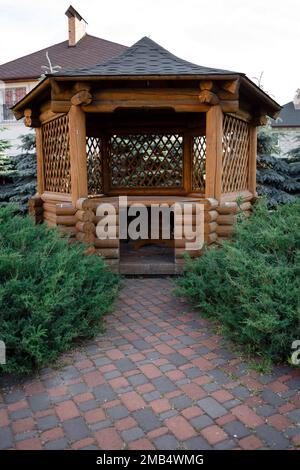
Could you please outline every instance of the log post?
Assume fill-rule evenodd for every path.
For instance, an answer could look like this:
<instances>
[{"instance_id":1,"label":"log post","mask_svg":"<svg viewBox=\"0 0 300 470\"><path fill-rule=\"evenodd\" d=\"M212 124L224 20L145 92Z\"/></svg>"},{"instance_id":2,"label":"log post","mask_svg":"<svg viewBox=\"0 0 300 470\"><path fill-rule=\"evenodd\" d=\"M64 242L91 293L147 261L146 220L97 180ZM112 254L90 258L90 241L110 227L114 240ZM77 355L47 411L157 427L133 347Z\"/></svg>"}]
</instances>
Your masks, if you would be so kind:
<instances>
[{"instance_id":1,"label":"log post","mask_svg":"<svg viewBox=\"0 0 300 470\"><path fill-rule=\"evenodd\" d=\"M206 169L205 192L205 198L213 198L220 200L221 195L222 173L222 156L223 152L222 147L223 123L223 114L220 105L216 105L210 107L206 114Z\"/></svg>"},{"instance_id":2,"label":"log post","mask_svg":"<svg viewBox=\"0 0 300 470\"><path fill-rule=\"evenodd\" d=\"M248 183L248 187L249 191L253 194L253 197L256 197L256 169L257 147L257 128L251 124L250 129L250 135L249 156L249 166Z\"/></svg>"},{"instance_id":3,"label":"log post","mask_svg":"<svg viewBox=\"0 0 300 470\"><path fill-rule=\"evenodd\" d=\"M72 201L74 205L79 198L88 196L87 170L86 147L86 130L85 113L79 106L71 105L69 113L69 127L70 149L71 175L71 191Z\"/></svg>"},{"instance_id":4,"label":"log post","mask_svg":"<svg viewBox=\"0 0 300 470\"><path fill-rule=\"evenodd\" d=\"M36 141L37 163L37 192L40 197L43 193L45 188L44 175L44 169L43 154L42 135L42 131L41 127L37 128L36 129Z\"/></svg>"}]
</instances>

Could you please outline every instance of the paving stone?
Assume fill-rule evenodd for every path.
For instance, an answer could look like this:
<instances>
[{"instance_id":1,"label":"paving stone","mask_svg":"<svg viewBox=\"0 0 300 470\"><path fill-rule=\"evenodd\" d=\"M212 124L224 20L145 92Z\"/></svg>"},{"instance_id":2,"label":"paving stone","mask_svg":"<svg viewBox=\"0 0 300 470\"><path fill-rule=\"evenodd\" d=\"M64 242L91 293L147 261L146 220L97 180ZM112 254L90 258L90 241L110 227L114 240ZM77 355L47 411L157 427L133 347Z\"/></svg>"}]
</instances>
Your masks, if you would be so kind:
<instances>
[{"instance_id":1,"label":"paving stone","mask_svg":"<svg viewBox=\"0 0 300 470\"><path fill-rule=\"evenodd\" d=\"M172 354L166 355L166 359L171 363L177 366L180 366L186 364L188 361L189 360L180 354L178 353L174 353Z\"/></svg>"},{"instance_id":2,"label":"paving stone","mask_svg":"<svg viewBox=\"0 0 300 470\"><path fill-rule=\"evenodd\" d=\"M145 436L145 435L142 429L138 427L134 427L132 428L121 432L121 435L124 440L124 441L129 442L136 440Z\"/></svg>"},{"instance_id":3,"label":"paving stone","mask_svg":"<svg viewBox=\"0 0 300 470\"><path fill-rule=\"evenodd\" d=\"M47 416L37 419L37 426L39 430L43 431L48 429L53 428L57 426L59 422L57 417L54 415L49 415L51 416Z\"/></svg>"},{"instance_id":4,"label":"paving stone","mask_svg":"<svg viewBox=\"0 0 300 470\"><path fill-rule=\"evenodd\" d=\"M191 419L191 423L195 429L200 430L204 428L213 424L213 420L208 416L206 415L202 415Z\"/></svg>"},{"instance_id":5,"label":"paving stone","mask_svg":"<svg viewBox=\"0 0 300 470\"><path fill-rule=\"evenodd\" d=\"M191 379L198 377L202 375L203 375L203 370L202 372L199 368L193 367L186 370L185 369L185 374Z\"/></svg>"},{"instance_id":6,"label":"paving stone","mask_svg":"<svg viewBox=\"0 0 300 470\"><path fill-rule=\"evenodd\" d=\"M266 417L268 417L275 414L277 409L270 405L260 405L256 407L256 413L261 416Z\"/></svg>"},{"instance_id":7,"label":"paving stone","mask_svg":"<svg viewBox=\"0 0 300 470\"><path fill-rule=\"evenodd\" d=\"M192 406L193 403L191 399L184 395L170 399L170 400L174 408L178 410L182 410L188 407Z\"/></svg>"},{"instance_id":8,"label":"paving stone","mask_svg":"<svg viewBox=\"0 0 300 470\"><path fill-rule=\"evenodd\" d=\"M156 378L152 381L158 391L162 393L166 393L171 392L177 390L177 388L173 383L171 380L164 376Z\"/></svg>"},{"instance_id":9,"label":"paving stone","mask_svg":"<svg viewBox=\"0 0 300 470\"><path fill-rule=\"evenodd\" d=\"M212 376L215 380L217 382L220 384L226 384L230 382L231 380L228 376L228 375L221 371L217 369L209 371L209 375Z\"/></svg>"},{"instance_id":10,"label":"paving stone","mask_svg":"<svg viewBox=\"0 0 300 470\"><path fill-rule=\"evenodd\" d=\"M75 378L79 377L79 371L72 365L66 367L62 370L61 374L64 380L72 379Z\"/></svg>"},{"instance_id":11,"label":"paving stone","mask_svg":"<svg viewBox=\"0 0 300 470\"><path fill-rule=\"evenodd\" d=\"M125 406L121 405L118 405L107 409L107 413L110 417L110 418L114 420L118 420L126 417L129 415L129 411L128 410Z\"/></svg>"},{"instance_id":12,"label":"paving stone","mask_svg":"<svg viewBox=\"0 0 300 470\"><path fill-rule=\"evenodd\" d=\"M300 423L300 409L295 409L291 411L287 413L286 412L286 416L292 421L299 425Z\"/></svg>"},{"instance_id":13,"label":"paving stone","mask_svg":"<svg viewBox=\"0 0 300 470\"><path fill-rule=\"evenodd\" d=\"M183 446L189 450L211 450L212 448L205 439L200 436L199 436L188 439L184 442Z\"/></svg>"},{"instance_id":14,"label":"paving stone","mask_svg":"<svg viewBox=\"0 0 300 470\"><path fill-rule=\"evenodd\" d=\"M31 409L35 412L47 409L50 407L50 403L49 399L48 394L44 393L42 394L37 394L31 397L28 397L28 401Z\"/></svg>"},{"instance_id":15,"label":"paving stone","mask_svg":"<svg viewBox=\"0 0 300 470\"><path fill-rule=\"evenodd\" d=\"M178 441L175 438L175 437L169 434L164 435L157 438L153 441L157 450L174 450L179 449L180 446Z\"/></svg>"},{"instance_id":16,"label":"paving stone","mask_svg":"<svg viewBox=\"0 0 300 470\"><path fill-rule=\"evenodd\" d=\"M45 447L46 450L64 450L68 448L68 441L66 438L62 438L53 441L47 442L44 447Z\"/></svg>"},{"instance_id":17,"label":"paving stone","mask_svg":"<svg viewBox=\"0 0 300 470\"><path fill-rule=\"evenodd\" d=\"M4 395L4 399L5 403L10 404L15 403L23 399L25 396L24 392L21 390L16 390L14 391L13 391Z\"/></svg>"},{"instance_id":18,"label":"paving stone","mask_svg":"<svg viewBox=\"0 0 300 470\"><path fill-rule=\"evenodd\" d=\"M215 445L214 444L214 449L217 450L231 450L235 448L236 448L237 444L232 440L228 440L230 439L226 440L225 440Z\"/></svg>"},{"instance_id":19,"label":"paving stone","mask_svg":"<svg viewBox=\"0 0 300 470\"><path fill-rule=\"evenodd\" d=\"M280 450L285 449L289 447L289 441L283 435L283 434L276 430L272 427L268 425L264 424L262 425L257 427L256 430L256 435L261 438L264 442L266 442L270 448Z\"/></svg>"},{"instance_id":20,"label":"paving stone","mask_svg":"<svg viewBox=\"0 0 300 470\"><path fill-rule=\"evenodd\" d=\"M147 402L151 402L152 401L160 398L161 394L157 391L152 391L154 392L150 392L143 395L143 399L147 401Z\"/></svg>"},{"instance_id":21,"label":"paving stone","mask_svg":"<svg viewBox=\"0 0 300 470\"><path fill-rule=\"evenodd\" d=\"M137 386L145 384L149 381L148 380L143 374L139 374L132 376L128 377L129 382L134 386Z\"/></svg>"},{"instance_id":22,"label":"paving stone","mask_svg":"<svg viewBox=\"0 0 300 470\"><path fill-rule=\"evenodd\" d=\"M120 359L115 361L115 364L117 367L121 372L125 372L130 371L136 369L136 365L129 359L125 358L124 359Z\"/></svg>"},{"instance_id":23,"label":"paving stone","mask_svg":"<svg viewBox=\"0 0 300 470\"><path fill-rule=\"evenodd\" d=\"M279 395L275 393L271 390L267 389L265 389L262 393L261 395L264 400L271 405L275 406L279 406L285 403L285 399L284 401Z\"/></svg>"},{"instance_id":24,"label":"paving stone","mask_svg":"<svg viewBox=\"0 0 300 470\"><path fill-rule=\"evenodd\" d=\"M102 404L106 403L107 401L111 401L117 398L117 394L109 384L103 384L93 388L92 392L99 403Z\"/></svg>"},{"instance_id":25,"label":"paving stone","mask_svg":"<svg viewBox=\"0 0 300 470\"><path fill-rule=\"evenodd\" d=\"M142 409L133 413L132 415L139 425L144 431L149 432L157 428L161 427L161 422L156 415L151 409Z\"/></svg>"},{"instance_id":26,"label":"paving stone","mask_svg":"<svg viewBox=\"0 0 300 470\"><path fill-rule=\"evenodd\" d=\"M225 428L226 433L236 438L240 438L244 437L248 435L252 432L242 423L241 422L236 420L224 425L224 430Z\"/></svg>"},{"instance_id":27,"label":"paving stone","mask_svg":"<svg viewBox=\"0 0 300 470\"><path fill-rule=\"evenodd\" d=\"M13 421L21 419L32 416L32 412L31 409L25 408L24 409L20 409L14 412L10 413L10 419Z\"/></svg>"},{"instance_id":28,"label":"paving stone","mask_svg":"<svg viewBox=\"0 0 300 470\"><path fill-rule=\"evenodd\" d=\"M243 400L249 397L250 396L250 392L249 391L246 387L240 386L233 388L230 390L230 394L231 393L237 397L239 399Z\"/></svg>"},{"instance_id":29,"label":"paving stone","mask_svg":"<svg viewBox=\"0 0 300 470\"><path fill-rule=\"evenodd\" d=\"M13 435L11 430L10 427L6 426L8 427L0 427L0 449L2 450L7 449L13 447Z\"/></svg>"},{"instance_id":30,"label":"paving stone","mask_svg":"<svg viewBox=\"0 0 300 470\"><path fill-rule=\"evenodd\" d=\"M209 397L201 399L197 402L198 406L204 410L208 415L215 419L224 415L227 414L227 410L214 399L210 397Z\"/></svg>"},{"instance_id":31,"label":"paving stone","mask_svg":"<svg viewBox=\"0 0 300 470\"><path fill-rule=\"evenodd\" d=\"M78 417L63 422L63 427L67 437L68 438L72 440L79 440L89 436L89 430L86 424L84 419L82 417Z\"/></svg>"}]
</instances>

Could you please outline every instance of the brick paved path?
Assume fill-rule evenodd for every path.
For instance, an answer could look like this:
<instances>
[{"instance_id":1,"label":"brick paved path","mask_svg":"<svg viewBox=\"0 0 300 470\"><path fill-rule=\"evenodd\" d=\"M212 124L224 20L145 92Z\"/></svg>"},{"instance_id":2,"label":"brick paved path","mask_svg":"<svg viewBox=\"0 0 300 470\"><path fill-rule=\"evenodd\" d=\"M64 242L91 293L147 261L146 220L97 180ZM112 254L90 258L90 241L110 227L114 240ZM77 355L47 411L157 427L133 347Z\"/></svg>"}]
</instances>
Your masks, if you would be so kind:
<instances>
[{"instance_id":1,"label":"brick paved path","mask_svg":"<svg viewBox=\"0 0 300 470\"><path fill-rule=\"evenodd\" d=\"M172 283L169 279L128 279L120 297L114 314L108 317L108 327L106 333L69 356L69 364L58 370L46 369L38 376L10 389L0 388L0 449L12 448L23 449L178 449L249 449L268 448L283 449L300 445L300 372L287 368L275 368L271 375L259 375L247 369L247 365L229 351L207 321L202 319L185 304L171 295Z\"/></svg>"}]
</instances>

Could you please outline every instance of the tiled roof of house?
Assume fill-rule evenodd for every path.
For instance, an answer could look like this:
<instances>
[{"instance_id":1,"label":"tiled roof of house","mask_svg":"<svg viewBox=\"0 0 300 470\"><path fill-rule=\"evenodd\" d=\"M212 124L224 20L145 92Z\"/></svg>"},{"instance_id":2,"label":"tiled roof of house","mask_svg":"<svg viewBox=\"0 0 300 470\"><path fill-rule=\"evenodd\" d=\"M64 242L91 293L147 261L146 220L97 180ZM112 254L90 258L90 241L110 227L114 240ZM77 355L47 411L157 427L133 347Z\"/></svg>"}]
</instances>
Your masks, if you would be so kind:
<instances>
[{"instance_id":1,"label":"tiled roof of house","mask_svg":"<svg viewBox=\"0 0 300 470\"><path fill-rule=\"evenodd\" d=\"M62 71L64 70L96 66L94 65L105 61L122 53L127 49L125 46L87 34L74 46L70 47L67 40L14 60L0 65L0 80L4 80L36 79L40 77L42 72L41 66L48 65L46 57L46 52L48 52L52 65L58 65L62 67Z\"/></svg>"},{"instance_id":2,"label":"tiled roof of house","mask_svg":"<svg viewBox=\"0 0 300 470\"><path fill-rule=\"evenodd\" d=\"M77 70L74 66L72 70L59 72L55 75L64 76L138 76L144 75L146 76L161 75L205 75L212 74L216 75L229 74L234 74L237 72L206 67L194 64L179 58L168 51L147 37L143 38L117 56L102 63Z\"/></svg>"},{"instance_id":3,"label":"tiled roof of house","mask_svg":"<svg viewBox=\"0 0 300 470\"><path fill-rule=\"evenodd\" d=\"M296 109L293 101L291 101L283 106L278 116L277 120L272 122L272 127L282 128L283 127L299 127L300 129L300 109Z\"/></svg>"}]
</instances>

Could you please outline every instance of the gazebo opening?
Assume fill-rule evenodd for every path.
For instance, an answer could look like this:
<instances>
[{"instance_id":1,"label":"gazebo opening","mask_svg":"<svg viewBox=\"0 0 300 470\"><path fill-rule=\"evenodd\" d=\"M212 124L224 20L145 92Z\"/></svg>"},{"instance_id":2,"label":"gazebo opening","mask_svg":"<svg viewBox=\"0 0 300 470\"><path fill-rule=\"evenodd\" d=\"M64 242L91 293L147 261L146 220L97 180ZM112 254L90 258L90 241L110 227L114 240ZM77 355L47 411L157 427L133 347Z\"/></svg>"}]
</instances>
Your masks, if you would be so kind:
<instances>
[{"instance_id":1,"label":"gazebo opening","mask_svg":"<svg viewBox=\"0 0 300 470\"><path fill-rule=\"evenodd\" d=\"M88 184L89 196L96 196L100 194L110 195L135 194L150 194L154 195L187 193L191 190L187 186L187 173L192 169L192 191L201 194L205 194L205 166L206 156L205 113L176 113L169 109L157 110L145 109L147 110L118 110L113 113L92 113L86 115L86 144L88 175Z\"/></svg>"}]
</instances>

